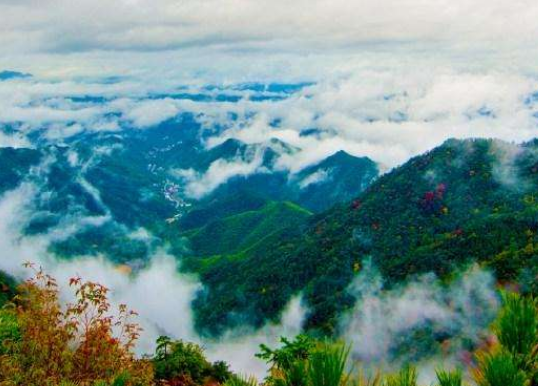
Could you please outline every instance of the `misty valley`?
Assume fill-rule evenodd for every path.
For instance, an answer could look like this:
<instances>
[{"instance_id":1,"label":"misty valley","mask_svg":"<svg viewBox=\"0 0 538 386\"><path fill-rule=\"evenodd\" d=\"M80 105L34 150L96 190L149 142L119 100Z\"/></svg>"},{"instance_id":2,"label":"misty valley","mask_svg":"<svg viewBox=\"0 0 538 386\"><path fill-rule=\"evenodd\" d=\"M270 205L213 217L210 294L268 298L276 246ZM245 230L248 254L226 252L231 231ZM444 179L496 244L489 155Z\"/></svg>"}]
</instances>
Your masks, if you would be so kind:
<instances>
[{"instance_id":1,"label":"misty valley","mask_svg":"<svg viewBox=\"0 0 538 386\"><path fill-rule=\"evenodd\" d=\"M130 80L118 78L52 83L25 73L0 72L0 92L17 87L24 96L14 102L12 115L0 121L0 385L23 385L348 386L406 386L427 385L532 386L538 384L538 308L534 297L538 290L538 143L532 134L518 143L495 136L466 136L449 131L418 146L391 144L378 148L381 138L374 128L370 145L346 132L346 121L333 116L335 105L313 114L336 91L314 82L176 86L170 89L148 90ZM440 113L418 118L409 106L420 103L398 83L399 92L368 95L359 105L356 119L369 126L385 124L400 130L405 123L446 125L449 118ZM489 124L500 111L472 104L459 111L469 125ZM523 114L536 125L538 94L527 91L516 99Z\"/></svg>"}]
</instances>

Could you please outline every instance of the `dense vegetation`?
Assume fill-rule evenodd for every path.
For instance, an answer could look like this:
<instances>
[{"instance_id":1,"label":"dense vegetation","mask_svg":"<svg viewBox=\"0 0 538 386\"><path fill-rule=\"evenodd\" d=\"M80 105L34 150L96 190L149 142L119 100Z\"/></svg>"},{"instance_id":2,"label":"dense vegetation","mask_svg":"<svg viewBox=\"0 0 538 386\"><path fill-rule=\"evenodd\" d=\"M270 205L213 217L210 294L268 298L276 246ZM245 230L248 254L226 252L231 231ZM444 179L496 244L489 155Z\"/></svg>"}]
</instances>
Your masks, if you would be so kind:
<instances>
[{"instance_id":1,"label":"dense vegetation","mask_svg":"<svg viewBox=\"0 0 538 386\"><path fill-rule=\"evenodd\" d=\"M15 294L16 282L14 278L2 271L0 271L0 307L1 307L14 297Z\"/></svg>"},{"instance_id":2,"label":"dense vegetation","mask_svg":"<svg viewBox=\"0 0 538 386\"><path fill-rule=\"evenodd\" d=\"M258 245L268 243L267 238L274 242L280 238L283 229L301 226L305 220L312 213L290 202L268 202L259 210L247 211L210 222L204 226L186 233L185 236L190 239L191 247L196 256L211 256L221 254L234 254L254 248Z\"/></svg>"},{"instance_id":3,"label":"dense vegetation","mask_svg":"<svg viewBox=\"0 0 538 386\"><path fill-rule=\"evenodd\" d=\"M524 291L535 292L538 272L538 202L538 159L535 141L519 146L492 140L452 140L431 151L415 158L379 178L362 194L355 199L311 218L307 227L286 233L276 244L267 245L238 259L223 257L204 269L202 279L206 287L196 301L198 325L210 333L218 333L235 321L227 317L230 313L246 315L243 319L260 326L268 318L275 318L293 294L304 291L311 310L306 326L330 334L335 332L337 315L355 303L346 290L349 284L366 259L371 259L387 280L387 287L412 276L431 271L448 280L454 270L472 262L477 262L493 268L500 281L518 281Z\"/></svg>"},{"instance_id":4,"label":"dense vegetation","mask_svg":"<svg viewBox=\"0 0 538 386\"><path fill-rule=\"evenodd\" d=\"M174 341L165 336L158 338L156 352L151 358L138 359L131 353L141 330L132 320L134 313L121 305L116 316L111 316L106 287L74 277L70 283L76 295L74 302L63 306L59 303L58 288L55 279L38 270L35 277L25 282L19 287L17 296L0 310L0 384L8 386L22 385L27 386L142 386L161 385L202 386L206 385L243 386L256 386L260 383L255 378L231 373L226 362L208 363L201 346L183 341ZM476 349L474 357L447 371L438 363L436 386L463 386L465 377L470 376L478 386L533 386L538 384L538 303L530 296L504 292L503 306L492 328L495 339L489 339ZM371 368L365 369L350 356L350 347L343 342L316 339L307 335L299 335L293 340L281 338L282 346L275 349L262 344L257 358L268 363L269 370L262 384L268 386L418 386L418 364L407 362L393 372L382 373L380 369Z\"/></svg>"},{"instance_id":5,"label":"dense vegetation","mask_svg":"<svg viewBox=\"0 0 538 386\"><path fill-rule=\"evenodd\" d=\"M34 278L25 282L19 287L17 296L0 310L0 384L33 386L42 385L115 385L126 384L141 385L150 384L153 377L151 364L145 360L136 359L131 352L133 346L139 336L140 327L131 320L135 314L124 305L120 306L116 316L110 316L111 309L107 299L107 289L97 283L83 282L78 278L71 279L70 283L76 296L75 302L64 305L60 304L58 286L55 279L36 269Z\"/></svg>"}]
</instances>

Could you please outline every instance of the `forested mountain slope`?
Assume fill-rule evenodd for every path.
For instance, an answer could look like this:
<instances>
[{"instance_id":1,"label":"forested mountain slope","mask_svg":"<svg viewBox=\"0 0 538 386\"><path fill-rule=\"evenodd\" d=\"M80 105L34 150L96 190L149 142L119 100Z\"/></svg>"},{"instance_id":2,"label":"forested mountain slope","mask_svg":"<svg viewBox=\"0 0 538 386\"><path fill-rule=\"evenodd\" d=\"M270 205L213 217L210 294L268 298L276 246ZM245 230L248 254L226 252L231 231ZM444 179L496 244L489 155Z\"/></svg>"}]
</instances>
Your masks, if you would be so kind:
<instances>
[{"instance_id":1,"label":"forested mountain slope","mask_svg":"<svg viewBox=\"0 0 538 386\"><path fill-rule=\"evenodd\" d=\"M198 326L210 333L217 333L227 326L247 320L260 326L266 318L276 316L292 294L303 291L311 311L306 325L329 333L336 328L336 315L354 303L346 289L353 277L367 259L371 259L385 277L389 286L417 274L432 272L448 278L453 271L474 262L491 267L502 281L519 281L523 289L536 290L538 259L537 247L538 215L538 155L537 142L515 145L494 140L449 140L441 146L404 164L379 178L362 194L355 199L312 218L305 230L297 229L269 248L258 250L239 259L223 257L202 273L206 288L196 301Z\"/></svg>"}]
</instances>

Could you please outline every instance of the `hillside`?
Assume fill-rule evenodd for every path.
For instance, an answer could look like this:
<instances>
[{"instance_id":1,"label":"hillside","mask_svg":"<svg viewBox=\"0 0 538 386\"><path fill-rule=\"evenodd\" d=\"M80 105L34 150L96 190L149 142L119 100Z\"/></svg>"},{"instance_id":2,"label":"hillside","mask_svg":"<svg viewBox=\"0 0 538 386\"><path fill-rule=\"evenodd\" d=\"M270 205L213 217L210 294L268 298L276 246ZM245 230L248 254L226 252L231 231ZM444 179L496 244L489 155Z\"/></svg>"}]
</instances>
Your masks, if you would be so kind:
<instances>
[{"instance_id":1,"label":"hillside","mask_svg":"<svg viewBox=\"0 0 538 386\"><path fill-rule=\"evenodd\" d=\"M492 268L503 281L519 280L524 290L536 291L537 260L538 204L536 200L538 192L538 160L537 145L534 141L520 146L492 140L449 140L441 146L410 161L380 178L354 200L312 218L306 230L287 234L285 238L271 248L251 254L240 260L222 260L202 275L206 288L196 301L198 326L208 333L217 333L238 319L261 325L266 318L275 318L291 295L303 290L311 310L306 326L330 333L336 328L336 316L354 303L345 289L365 260L370 258L385 277L389 286L419 273L432 272L446 278L456 269L475 261ZM236 289L237 281L242 284Z\"/></svg>"},{"instance_id":2,"label":"hillside","mask_svg":"<svg viewBox=\"0 0 538 386\"><path fill-rule=\"evenodd\" d=\"M294 178L298 185L296 201L305 207L317 212L329 209L335 204L351 200L360 192L364 191L377 176L379 172L377 166L373 161L366 157L354 157L344 151L339 151L318 163L307 168L298 173ZM356 171L362 171L362 175L358 175Z\"/></svg>"},{"instance_id":3,"label":"hillside","mask_svg":"<svg viewBox=\"0 0 538 386\"><path fill-rule=\"evenodd\" d=\"M29 172L31 167L37 165L42 155L38 151L30 149L16 149L7 147L5 148L0 148L0 194L12 188L21 182Z\"/></svg>"},{"instance_id":4,"label":"hillside","mask_svg":"<svg viewBox=\"0 0 538 386\"><path fill-rule=\"evenodd\" d=\"M206 256L222 254L234 254L252 248L286 228L300 226L311 213L304 209L290 202L267 202L263 207L257 210L246 211L210 222L201 228L184 233L190 241L191 248L195 256Z\"/></svg>"}]
</instances>

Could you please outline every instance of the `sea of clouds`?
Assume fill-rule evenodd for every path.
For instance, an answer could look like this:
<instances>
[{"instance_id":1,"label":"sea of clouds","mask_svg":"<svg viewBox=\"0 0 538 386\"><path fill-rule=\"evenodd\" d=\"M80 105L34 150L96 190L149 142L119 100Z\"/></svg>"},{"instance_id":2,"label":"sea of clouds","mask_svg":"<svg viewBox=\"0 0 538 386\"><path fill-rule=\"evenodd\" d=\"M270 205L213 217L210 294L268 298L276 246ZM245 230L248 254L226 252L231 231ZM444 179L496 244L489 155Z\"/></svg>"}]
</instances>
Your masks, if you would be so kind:
<instances>
[{"instance_id":1,"label":"sea of clouds","mask_svg":"<svg viewBox=\"0 0 538 386\"><path fill-rule=\"evenodd\" d=\"M228 332L218 339L203 339L195 332L191 304L201 284L196 277L179 272L178 261L161 249L155 253L149 265L132 276L127 275L120 270L104 256L95 257L83 256L70 260L59 260L47 252L47 248L57 235L67 237L76 230L68 227L57 228L48 234L33 236L22 236L24 225L31 213L31 201L36 192L36 186L26 183L0 197L0 270L6 271L20 279L24 279L32 275L33 271L23 267L24 263L31 262L56 278L64 301L71 301L73 294L68 284L71 277L78 277L103 284L111 290L110 295L111 304L115 308L121 304L126 304L140 314L136 321L145 329L137 346L137 351L139 355L150 354L154 351L156 339L161 335L167 335L173 338L197 342L204 347L209 358L214 361L225 360L230 364L232 369L238 372L249 372L261 377L266 369L266 364L255 358L254 354L258 352L260 343L274 345L280 336L292 337L301 332L302 323L306 310L299 295L291 299L282 315L280 323L270 323L258 330L246 327Z\"/></svg>"},{"instance_id":2,"label":"sea of clouds","mask_svg":"<svg viewBox=\"0 0 538 386\"><path fill-rule=\"evenodd\" d=\"M267 92L241 89L232 85L209 88L205 84L194 85L170 84L165 87L137 78L117 78L112 82L92 80L55 81L35 78L0 82L0 126L16 127L12 131L0 130L0 146L32 147L29 136L38 131L50 142L57 143L84 132L118 132L128 130L146 130L183 113L193 113L205 131L215 131L205 139L204 147L211 148L230 138L238 139L248 144L264 144L275 138L301 150L283 154L275 167L296 173L342 149L355 156L367 156L380 164L384 171L401 164L410 158L433 148L449 138L485 137L517 143L535 138L538 119L538 98L536 77L498 72L479 73L444 70L418 72L369 69L328 78L307 85L295 92ZM192 196L200 197L236 175L247 175L260 171L260 157L254 157L250 162L229 162L217 161L205 174L183 172ZM217 100L222 95L238 97L237 101ZM206 100L196 102L191 96L206 95ZM182 97L173 96L180 92Z\"/></svg>"}]
</instances>

